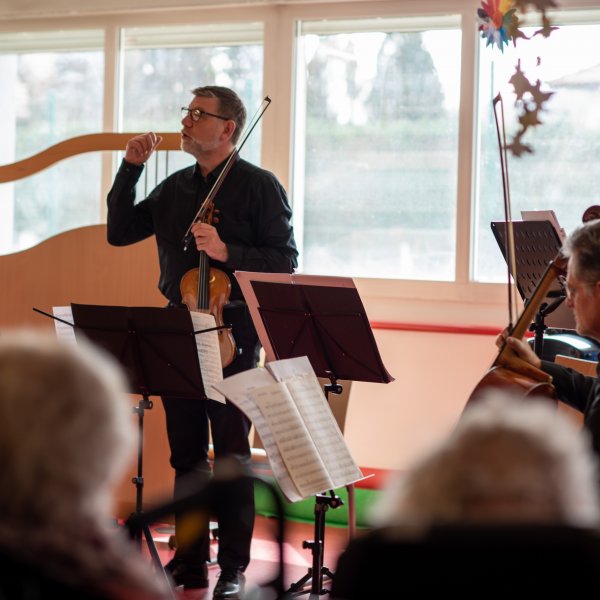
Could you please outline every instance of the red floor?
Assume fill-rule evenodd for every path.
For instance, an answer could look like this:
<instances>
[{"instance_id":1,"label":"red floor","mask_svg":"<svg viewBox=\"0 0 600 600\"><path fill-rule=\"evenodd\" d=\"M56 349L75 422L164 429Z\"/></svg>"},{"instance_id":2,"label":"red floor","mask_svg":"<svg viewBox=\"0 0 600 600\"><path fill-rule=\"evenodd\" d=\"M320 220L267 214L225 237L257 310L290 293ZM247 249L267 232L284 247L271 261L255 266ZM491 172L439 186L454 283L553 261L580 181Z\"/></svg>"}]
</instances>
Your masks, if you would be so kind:
<instances>
[{"instance_id":1,"label":"red floor","mask_svg":"<svg viewBox=\"0 0 600 600\"><path fill-rule=\"evenodd\" d=\"M252 560L246 572L246 590L248 591L274 578L277 572L278 562L278 547L275 536L275 520L257 516L251 551ZM314 536L314 525L307 523L299 523L287 521L286 525L284 549L284 580L286 589L305 575L312 564L311 549L303 549L302 544L303 540L312 540ZM326 527L324 550L324 565L334 572L338 555L346 546L348 539L348 533L346 529L331 527ZM210 588L201 590L178 590L178 597L184 600L202 600L212 598L212 592L219 574L219 568L217 564L209 566ZM168 547L170 527L153 528L153 536L163 564L169 561L174 551ZM216 555L218 541L213 541L213 556ZM310 592L310 583L305 589ZM328 587L326 581L323 587Z\"/></svg>"}]
</instances>

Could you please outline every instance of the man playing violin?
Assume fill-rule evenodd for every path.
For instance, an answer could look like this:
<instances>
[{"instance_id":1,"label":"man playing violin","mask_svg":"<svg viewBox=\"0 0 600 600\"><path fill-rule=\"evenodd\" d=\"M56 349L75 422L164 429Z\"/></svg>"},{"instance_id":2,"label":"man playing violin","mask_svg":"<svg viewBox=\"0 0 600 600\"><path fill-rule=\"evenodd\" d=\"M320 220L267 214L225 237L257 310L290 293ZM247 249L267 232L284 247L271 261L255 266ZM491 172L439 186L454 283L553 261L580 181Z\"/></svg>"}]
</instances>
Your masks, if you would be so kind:
<instances>
[{"instance_id":1,"label":"man playing violin","mask_svg":"<svg viewBox=\"0 0 600 600\"><path fill-rule=\"evenodd\" d=\"M562 250L563 255L569 259L565 284L567 305L572 309L575 317L577 331L580 335L590 337L600 341L600 220L594 220L586 223L575 230L566 240ZM597 378L584 376L568 368L540 359L525 341L509 336L506 340L508 345L520 358L551 375L560 400L583 413L585 426L591 433L594 450L600 455L600 383Z\"/></svg>"},{"instance_id":2,"label":"man playing violin","mask_svg":"<svg viewBox=\"0 0 600 600\"><path fill-rule=\"evenodd\" d=\"M179 283L186 272L198 267L200 250L208 256L210 265L223 271L231 278L230 302L223 308L223 322L231 325L238 355L223 371L224 377L255 367L258 363L260 344L237 282L232 275L235 270L291 273L297 265L297 251L290 222L291 212L285 190L274 175L236 156L233 163L215 197L211 222L196 222L191 230L196 246L184 252L183 237L228 159L234 152L246 119L245 106L234 91L217 85L194 88L192 103L182 109L181 149L196 158L194 165L171 174L144 199L136 203L135 186L148 159L162 140L152 132L128 140L124 157L108 197L107 237L110 244L119 246L135 243L152 235L156 236L160 268L159 288L172 307L183 306ZM181 497L187 490L199 487L211 475L208 459L209 422L217 464L222 457L234 455L244 464L250 463L249 421L233 404L197 399L163 398L172 465L175 471L175 497ZM219 530L218 564L222 570L213 595L215 599L237 599L243 595L243 573L249 562L254 516L254 497L252 483L245 483L236 498L240 510L217 515ZM184 515L176 515L177 550L174 558L167 566L176 584L191 588L209 587L206 562L209 558L209 526L202 528L200 540L190 546L185 542Z\"/></svg>"}]
</instances>

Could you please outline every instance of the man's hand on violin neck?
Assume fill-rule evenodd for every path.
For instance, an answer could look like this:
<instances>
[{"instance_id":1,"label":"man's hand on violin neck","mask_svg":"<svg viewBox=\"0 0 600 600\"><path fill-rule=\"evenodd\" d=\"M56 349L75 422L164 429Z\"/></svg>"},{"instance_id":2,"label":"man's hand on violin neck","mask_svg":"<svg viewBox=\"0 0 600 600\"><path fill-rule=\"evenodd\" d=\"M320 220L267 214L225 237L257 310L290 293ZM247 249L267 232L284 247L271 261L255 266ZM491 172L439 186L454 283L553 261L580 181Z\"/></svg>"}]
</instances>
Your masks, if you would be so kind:
<instances>
[{"instance_id":1,"label":"man's hand on violin neck","mask_svg":"<svg viewBox=\"0 0 600 600\"><path fill-rule=\"evenodd\" d=\"M130 139L127 144L124 159L128 162L135 165L142 165L148 160L162 140L162 136L158 136L153 132L148 133L136 136Z\"/></svg>"},{"instance_id":2,"label":"man's hand on violin neck","mask_svg":"<svg viewBox=\"0 0 600 600\"><path fill-rule=\"evenodd\" d=\"M206 223L195 223L192 227L191 232L194 237L196 242L196 246L199 251L203 251L212 259L225 263L228 258L228 250L226 244L221 240L215 227Z\"/></svg>"}]
</instances>

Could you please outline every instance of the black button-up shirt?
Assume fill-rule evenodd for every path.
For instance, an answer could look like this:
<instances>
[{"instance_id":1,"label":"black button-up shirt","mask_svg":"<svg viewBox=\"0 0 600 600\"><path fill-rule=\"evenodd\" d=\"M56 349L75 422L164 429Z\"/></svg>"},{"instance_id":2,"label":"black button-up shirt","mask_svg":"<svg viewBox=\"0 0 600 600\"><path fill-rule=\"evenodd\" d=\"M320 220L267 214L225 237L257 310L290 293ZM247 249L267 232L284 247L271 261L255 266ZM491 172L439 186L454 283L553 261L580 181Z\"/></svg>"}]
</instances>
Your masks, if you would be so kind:
<instances>
[{"instance_id":1,"label":"black button-up shirt","mask_svg":"<svg viewBox=\"0 0 600 600\"><path fill-rule=\"evenodd\" d=\"M198 267L200 257L193 241L185 252L183 248L183 237L223 167L224 162L204 179L197 164L178 171L169 176L152 191L147 198L135 204L135 186L144 168L123 161L117 174L108 198L107 236L110 244L120 246L137 242L154 234L157 242L160 267L159 289L171 303L181 302L180 280L188 270ZM226 272L232 281L231 300L241 300L241 292L232 274L235 270L291 273L297 265L297 251L290 222L291 211L284 188L273 174L238 157L213 201L218 222L213 223L221 239L227 246L229 256L226 264L211 260L211 265Z\"/></svg>"},{"instance_id":2,"label":"black button-up shirt","mask_svg":"<svg viewBox=\"0 0 600 600\"><path fill-rule=\"evenodd\" d=\"M598 377L586 376L569 368L549 361L542 361L542 369L553 377L553 382L560 400L579 411L583 414L584 424L591 436L593 448L599 458L600 456L600 365L597 366Z\"/></svg>"}]
</instances>

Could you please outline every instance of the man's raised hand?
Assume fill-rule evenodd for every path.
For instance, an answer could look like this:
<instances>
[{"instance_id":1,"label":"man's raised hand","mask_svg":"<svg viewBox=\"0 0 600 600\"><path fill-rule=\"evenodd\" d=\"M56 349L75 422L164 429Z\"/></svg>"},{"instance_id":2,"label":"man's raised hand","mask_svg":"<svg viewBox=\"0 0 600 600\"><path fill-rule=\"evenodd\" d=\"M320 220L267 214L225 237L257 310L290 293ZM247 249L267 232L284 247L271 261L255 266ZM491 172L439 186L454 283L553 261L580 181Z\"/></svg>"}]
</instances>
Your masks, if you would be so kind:
<instances>
[{"instance_id":1,"label":"man's raised hand","mask_svg":"<svg viewBox=\"0 0 600 600\"><path fill-rule=\"evenodd\" d=\"M148 160L162 140L162 136L158 136L153 132L149 132L131 138L127 143L125 154L125 160L130 163L138 166L144 164Z\"/></svg>"}]
</instances>

